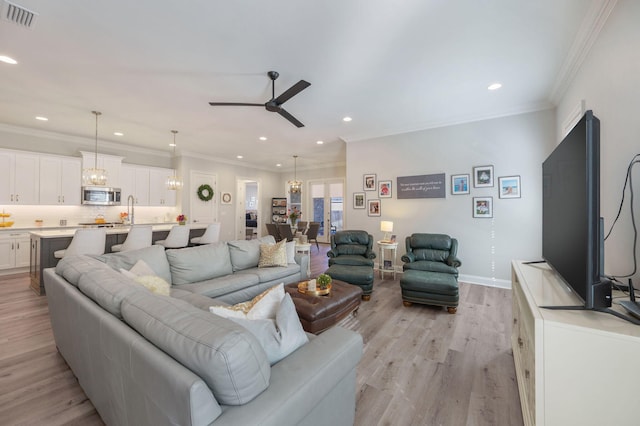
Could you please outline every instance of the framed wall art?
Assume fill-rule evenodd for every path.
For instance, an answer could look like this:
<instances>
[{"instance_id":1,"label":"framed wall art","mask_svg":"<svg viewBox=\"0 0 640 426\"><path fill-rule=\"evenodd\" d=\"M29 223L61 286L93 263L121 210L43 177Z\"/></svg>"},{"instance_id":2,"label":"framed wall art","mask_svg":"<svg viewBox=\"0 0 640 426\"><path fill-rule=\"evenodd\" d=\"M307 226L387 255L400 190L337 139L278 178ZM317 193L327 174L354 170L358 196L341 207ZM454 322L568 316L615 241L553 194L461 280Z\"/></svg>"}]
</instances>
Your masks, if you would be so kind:
<instances>
[{"instance_id":1,"label":"framed wall art","mask_svg":"<svg viewBox=\"0 0 640 426\"><path fill-rule=\"evenodd\" d=\"M228 205L232 203L232 197L230 192L221 192L221 204Z\"/></svg>"},{"instance_id":2,"label":"framed wall art","mask_svg":"<svg viewBox=\"0 0 640 426\"><path fill-rule=\"evenodd\" d=\"M363 190L366 191L374 191L377 189L376 182L376 174L367 174L363 175Z\"/></svg>"},{"instance_id":3,"label":"framed wall art","mask_svg":"<svg viewBox=\"0 0 640 426\"><path fill-rule=\"evenodd\" d=\"M520 176L506 176L498 178L499 198L521 198L521 181Z\"/></svg>"},{"instance_id":4,"label":"framed wall art","mask_svg":"<svg viewBox=\"0 0 640 426\"><path fill-rule=\"evenodd\" d=\"M493 218L493 197L473 197L473 218Z\"/></svg>"},{"instance_id":5,"label":"framed wall art","mask_svg":"<svg viewBox=\"0 0 640 426\"><path fill-rule=\"evenodd\" d=\"M357 192L353 194L353 208L356 209L365 209L365 193L363 192Z\"/></svg>"},{"instance_id":6,"label":"framed wall art","mask_svg":"<svg viewBox=\"0 0 640 426\"><path fill-rule=\"evenodd\" d=\"M367 201L368 211L368 216L381 216L381 209L380 200L378 199L372 199Z\"/></svg>"},{"instance_id":7,"label":"framed wall art","mask_svg":"<svg viewBox=\"0 0 640 426\"><path fill-rule=\"evenodd\" d=\"M381 198L392 198L392 181L388 180L384 181L379 181L378 184L378 196Z\"/></svg>"},{"instance_id":8,"label":"framed wall art","mask_svg":"<svg viewBox=\"0 0 640 426\"><path fill-rule=\"evenodd\" d=\"M460 174L456 175L451 175L451 194L453 195L470 194L469 185L469 174Z\"/></svg>"},{"instance_id":9,"label":"framed wall art","mask_svg":"<svg viewBox=\"0 0 640 426\"><path fill-rule=\"evenodd\" d=\"M474 187L494 187L494 170L492 165L487 166L478 166L473 168L474 182Z\"/></svg>"}]
</instances>

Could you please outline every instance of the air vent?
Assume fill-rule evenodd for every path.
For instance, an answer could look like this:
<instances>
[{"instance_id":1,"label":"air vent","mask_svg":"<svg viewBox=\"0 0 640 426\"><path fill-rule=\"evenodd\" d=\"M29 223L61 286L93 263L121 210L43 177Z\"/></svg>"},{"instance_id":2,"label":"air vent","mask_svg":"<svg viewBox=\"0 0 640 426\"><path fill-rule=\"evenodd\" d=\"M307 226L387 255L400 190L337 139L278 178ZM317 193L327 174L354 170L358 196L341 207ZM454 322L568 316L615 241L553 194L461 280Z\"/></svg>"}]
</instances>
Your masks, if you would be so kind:
<instances>
[{"instance_id":1,"label":"air vent","mask_svg":"<svg viewBox=\"0 0 640 426\"><path fill-rule=\"evenodd\" d=\"M34 23L36 18L38 14L18 5L5 0L4 1L2 13L2 19L12 22L25 28L31 28Z\"/></svg>"}]
</instances>

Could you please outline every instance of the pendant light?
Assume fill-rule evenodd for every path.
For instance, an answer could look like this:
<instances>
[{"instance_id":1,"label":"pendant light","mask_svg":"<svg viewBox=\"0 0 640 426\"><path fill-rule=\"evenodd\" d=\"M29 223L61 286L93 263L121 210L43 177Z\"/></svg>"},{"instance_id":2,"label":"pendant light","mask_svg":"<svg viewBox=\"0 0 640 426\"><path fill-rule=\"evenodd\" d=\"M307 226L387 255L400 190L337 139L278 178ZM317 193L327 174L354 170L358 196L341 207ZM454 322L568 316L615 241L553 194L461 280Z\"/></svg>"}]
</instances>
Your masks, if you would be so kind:
<instances>
[{"instance_id":1,"label":"pendant light","mask_svg":"<svg viewBox=\"0 0 640 426\"><path fill-rule=\"evenodd\" d=\"M181 188L183 184L177 175L176 169L174 167L172 175L168 177L167 182L167 188L170 190L177 190ZM176 138L177 130L171 130L171 133L173 133L173 142L171 145L173 148L173 152L172 161L175 165L175 160Z\"/></svg>"},{"instance_id":2,"label":"pendant light","mask_svg":"<svg viewBox=\"0 0 640 426\"><path fill-rule=\"evenodd\" d=\"M102 186L106 185L107 179L107 174L106 170L102 168L98 168L98 119L102 112L95 111L91 111L95 116L96 123L95 126L95 147L94 168L84 168L82 174L83 184L86 185Z\"/></svg>"},{"instance_id":3,"label":"pendant light","mask_svg":"<svg viewBox=\"0 0 640 426\"><path fill-rule=\"evenodd\" d=\"M298 180L297 179L297 160L298 156L294 154L293 159L294 157L294 179L289 181L288 180L289 189L289 193L294 194L302 193L301 192L302 182Z\"/></svg>"}]
</instances>

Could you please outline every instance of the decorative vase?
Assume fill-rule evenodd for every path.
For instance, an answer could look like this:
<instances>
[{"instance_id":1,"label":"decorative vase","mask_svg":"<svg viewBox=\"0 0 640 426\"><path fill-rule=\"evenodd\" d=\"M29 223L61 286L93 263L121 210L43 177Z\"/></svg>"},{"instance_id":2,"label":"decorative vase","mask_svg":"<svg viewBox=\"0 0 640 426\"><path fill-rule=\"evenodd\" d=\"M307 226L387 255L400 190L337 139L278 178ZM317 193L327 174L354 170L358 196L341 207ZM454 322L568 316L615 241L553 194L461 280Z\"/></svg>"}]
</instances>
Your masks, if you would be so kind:
<instances>
[{"instance_id":1,"label":"decorative vase","mask_svg":"<svg viewBox=\"0 0 640 426\"><path fill-rule=\"evenodd\" d=\"M186 221L179 221L179 223L178 221L179 225L185 225L186 223Z\"/></svg>"}]
</instances>

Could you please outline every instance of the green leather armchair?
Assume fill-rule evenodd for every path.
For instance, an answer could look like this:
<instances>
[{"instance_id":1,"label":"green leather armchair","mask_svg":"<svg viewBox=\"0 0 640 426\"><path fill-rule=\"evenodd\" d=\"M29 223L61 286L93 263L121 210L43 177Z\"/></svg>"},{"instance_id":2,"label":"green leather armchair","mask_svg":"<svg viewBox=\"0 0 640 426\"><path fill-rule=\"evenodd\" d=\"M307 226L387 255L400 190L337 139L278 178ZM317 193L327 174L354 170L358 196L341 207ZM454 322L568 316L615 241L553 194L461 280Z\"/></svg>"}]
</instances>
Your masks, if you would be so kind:
<instances>
[{"instance_id":1,"label":"green leather armchair","mask_svg":"<svg viewBox=\"0 0 640 426\"><path fill-rule=\"evenodd\" d=\"M461 261L457 258L458 240L444 234L426 234L416 233L406 237L406 254L402 256L401 260L406 263L403 266L403 270L407 270L411 269L424 271L448 273L458 277L458 269L461 265Z\"/></svg>"},{"instance_id":2,"label":"green leather armchair","mask_svg":"<svg viewBox=\"0 0 640 426\"><path fill-rule=\"evenodd\" d=\"M373 250L373 236L365 231L357 230L349 230L345 231L339 231L331 235L331 249L327 252L329 266L336 264L340 265L363 266L374 266L374 260L377 256Z\"/></svg>"}]
</instances>

